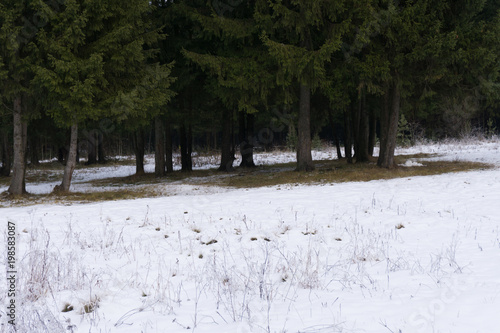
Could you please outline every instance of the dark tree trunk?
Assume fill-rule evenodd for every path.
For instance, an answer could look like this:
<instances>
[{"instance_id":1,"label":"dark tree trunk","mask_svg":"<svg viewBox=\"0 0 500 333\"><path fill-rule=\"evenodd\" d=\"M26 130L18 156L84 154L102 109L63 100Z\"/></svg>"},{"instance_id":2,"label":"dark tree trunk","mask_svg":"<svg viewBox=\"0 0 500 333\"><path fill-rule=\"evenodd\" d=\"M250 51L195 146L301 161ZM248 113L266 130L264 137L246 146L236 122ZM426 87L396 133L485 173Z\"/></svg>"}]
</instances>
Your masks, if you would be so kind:
<instances>
[{"instance_id":1,"label":"dark tree trunk","mask_svg":"<svg viewBox=\"0 0 500 333\"><path fill-rule=\"evenodd\" d=\"M26 154L27 132L27 124L22 118L23 112L22 97L16 97L14 101L13 116L13 121L14 131L13 135L14 149L13 172L10 186L9 187L8 192L14 195L21 195L26 193L25 182Z\"/></svg>"},{"instance_id":2,"label":"dark tree trunk","mask_svg":"<svg viewBox=\"0 0 500 333\"><path fill-rule=\"evenodd\" d=\"M191 121L188 126L187 139L187 164L190 171L192 171L192 161L193 143L193 139L192 126Z\"/></svg>"},{"instance_id":3,"label":"dark tree trunk","mask_svg":"<svg viewBox=\"0 0 500 333\"><path fill-rule=\"evenodd\" d=\"M346 110L344 113L344 129L345 127L344 134L345 157L346 157L348 163L353 163L352 156L352 139L351 128L352 128L350 111Z\"/></svg>"},{"instance_id":4,"label":"dark tree trunk","mask_svg":"<svg viewBox=\"0 0 500 333\"><path fill-rule=\"evenodd\" d=\"M192 108L192 103L190 93L185 98L182 104L183 105L187 115L187 125L186 121L181 124L180 131L180 142L181 164L181 171L186 172L192 171L192 128L190 118L191 120Z\"/></svg>"},{"instance_id":5,"label":"dark tree trunk","mask_svg":"<svg viewBox=\"0 0 500 333\"><path fill-rule=\"evenodd\" d=\"M4 131L4 132L2 136L2 145L1 149L2 153L1 157L2 161L2 166L0 169L0 176L8 177L10 174L12 161L11 160L11 154L9 140L9 135L7 131Z\"/></svg>"},{"instance_id":6,"label":"dark tree trunk","mask_svg":"<svg viewBox=\"0 0 500 333\"><path fill-rule=\"evenodd\" d=\"M97 150L98 142L97 144L98 136L98 135L95 130L91 130L86 133L86 137L88 153L88 158L86 164L89 165L97 164Z\"/></svg>"},{"instance_id":7,"label":"dark tree trunk","mask_svg":"<svg viewBox=\"0 0 500 333\"><path fill-rule=\"evenodd\" d=\"M254 144L253 146L254 138L254 115L241 112L239 114L239 135L240 151L242 158L240 165L240 167L254 167L256 166L253 159L253 152Z\"/></svg>"},{"instance_id":8,"label":"dark tree trunk","mask_svg":"<svg viewBox=\"0 0 500 333\"><path fill-rule=\"evenodd\" d=\"M354 154L353 155L353 159L357 158L356 157L356 154L358 150L358 140L359 126L359 122L360 114L359 116L360 108L360 102L359 97L355 97L353 94L351 105L350 108L351 108L350 113L351 135Z\"/></svg>"},{"instance_id":9,"label":"dark tree trunk","mask_svg":"<svg viewBox=\"0 0 500 333\"><path fill-rule=\"evenodd\" d=\"M64 171L62 183L54 188L54 192L68 192L70 188L72 177L76 164L77 157L78 135L78 126L76 123L71 126L71 130L69 151Z\"/></svg>"},{"instance_id":10,"label":"dark tree trunk","mask_svg":"<svg viewBox=\"0 0 500 333\"><path fill-rule=\"evenodd\" d=\"M387 89L384 99L384 103L381 115L381 129L380 152L377 164L379 167L388 168L390 169L396 167L394 159L394 154L396 146L397 135L399 115L401 99L398 75L396 73L394 81L389 89Z\"/></svg>"},{"instance_id":11,"label":"dark tree trunk","mask_svg":"<svg viewBox=\"0 0 500 333\"><path fill-rule=\"evenodd\" d=\"M369 160L368 146L369 136L369 123L367 107L366 102L366 92L362 89L359 101L359 106L356 119L357 123L356 134L356 145L355 143L356 151L355 149L356 162L368 162Z\"/></svg>"},{"instance_id":12,"label":"dark tree trunk","mask_svg":"<svg viewBox=\"0 0 500 333\"><path fill-rule=\"evenodd\" d=\"M310 87L300 84L300 99L298 123L297 153L297 171L312 171L315 167L312 159L311 148L310 114Z\"/></svg>"},{"instance_id":13,"label":"dark tree trunk","mask_svg":"<svg viewBox=\"0 0 500 333\"><path fill-rule=\"evenodd\" d=\"M38 135L31 134L29 139L30 145L29 143L30 161L31 165L39 165L39 154L38 154L40 146L39 139Z\"/></svg>"},{"instance_id":14,"label":"dark tree trunk","mask_svg":"<svg viewBox=\"0 0 500 333\"><path fill-rule=\"evenodd\" d=\"M67 158L68 152L68 150L64 147L60 147L58 150L58 157L57 157L59 162L64 166L66 165Z\"/></svg>"},{"instance_id":15,"label":"dark tree trunk","mask_svg":"<svg viewBox=\"0 0 500 333\"><path fill-rule=\"evenodd\" d=\"M78 141L77 143L76 158L76 164L78 165L80 162L80 150L78 148Z\"/></svg>"},{"instance_id":16,"label":"dark tree trunk","mask_svg":"<svg viewBox=\"0 0 500 333\"><path fill-rule=\"evenodd\" d=\"M231 150L232 143L231 132L231 111L224 107L222 114L222 126L223 124L222 132L221 155L221 161L220 166L218 170L220 171L224 171L228 172L233 170L234 155Z\"/></svg>"},{"instance_id":17,"label":"dark tree trunk","mask_svg":"<svg viewBox=\"0 0 500 333\"><path fill-rule=\"evenodd\" d=\"M134 132L134 150L136 161L136 175L141 175L145 173L144 170L144 164L145 146L144 129L140 129Z\"/></svg>"},{"instance_id":18,"label":"dark tree trunk","mask_svg":"<svg viewBox=\"0 0 500 333\"><path fill-rule=\"evenodd\" d=\"M369 156L373 156L376 143L376 135L377 119L374 108L372 107L369 112L369 130L368 151Z\"/></svg>"},{"instance_id":19,"label":"dark tree trunk","mask_svg":"<svg viewBox=\"0 0 500 333\"><path fill-rule=\"evenodd\" d=\"M106 160L104 146L104 136L102 132L98 134L97 154L98 159L98 163L102 164L106 163Z\"/></svg>"},{"instance_id":20,"label":"dark tree trunk","mask_svg":"<svg viewBox=\"0 0 500 333\"><path fill-rule=\"evenodd\" d=\"M338 129L334 121L333 114L331 110L329 113L329 117L330 125L332 129L335 145L336 146L337 158L340 159L342 158L342 154L341 150L339 137L338 133Z\"/></svg>"},{"instance_id":21,"label":"dark tree trunk","mask_svg":"<svg viewBox=\"0 0 500 333\"><path fill-rule=\"evenodd\" d=\"M192 139L191 126L189 125L187 126L183 123L180 128L180 142L181 164L181 171L187 172L192 171L192 160L191 156L192 152Z\"/></svg>"},{"instance_id":22,"label":"dark tree trunk","mask_svg":"<svg viewBox=\"0 0 500 333\"><path fill-rule=\"evenodd\" d=\"M166 172L169 173L173 172L173 153L172 132L172 126L169 120L167 120L165 124L165 152L166 168Z\"/></svg>"},{"instance_id":23,"label":"dark tree trunk","mask_svg":"<svg viewBox=\"0 0 500 333\"><path fill-rule=\"evenodd\" d=\"M155 117L155 177L161 177L165 176L165 148L164 143L165 145L164 129L163 122L160 116Z\"/></svg>"},{"instance_id":24,"label":"dark tree trunk","mask_svg":"<svg viewBox=\"0 0 500 333\"><path fill-rule=\"evenodd\" d=\"M187 153L187 147L186 142L187 140L186 127L185 123L182 123L179 128L179 144L181 160L181 167L181 171L186 171L188 170L183 170L182 168L186 168L185 157Z\"/></svg>"}]
</instances>

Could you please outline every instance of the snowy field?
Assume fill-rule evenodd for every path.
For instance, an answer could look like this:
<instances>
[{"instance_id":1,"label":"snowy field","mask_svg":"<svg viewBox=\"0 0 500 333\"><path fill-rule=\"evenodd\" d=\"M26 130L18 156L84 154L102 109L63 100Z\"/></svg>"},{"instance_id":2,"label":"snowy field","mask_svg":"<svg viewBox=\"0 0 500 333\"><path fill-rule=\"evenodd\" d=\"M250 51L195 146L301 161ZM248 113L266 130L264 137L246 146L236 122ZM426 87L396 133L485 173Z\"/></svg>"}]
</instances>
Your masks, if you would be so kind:
<instances>
[{"instance_id":1,"label":"snowy field","mask_svg":"<svg viewBox=\"0 0 500 333\"><path fill-rule=\"evenodd\" d=\"M18 242L17 320L18 332L264 332L444 332L498 332L500 323L500 140L420 145L398 150L398 154L434 153L432 159L469 160L495 164L495 169L441 175L355 183L266 187L255 189L201 188L183 184L160 184L165 192L174 191L177 195L157 198L69 205L45 204L0 209L4 244L7 236L7 221L15 222ZM72 190L93 190L85 181L113 176L125 176L133 173L133 166L113 166L78 170ZM294 153L257 154L257 163L287 162L295 158ZM28 184L28 192L48 193L56 183ZM336 157L333 149L313 153L315 159ZM6 282L2 278L0 298L3 305L7 301ZM1 331L8 331L3 306ZM0 264L7 265L6 253L3 249ZM148 159L147 171L153 169L152 160ZM425 159L412 162L425 164Z\"/></svg>"}]
</instances>

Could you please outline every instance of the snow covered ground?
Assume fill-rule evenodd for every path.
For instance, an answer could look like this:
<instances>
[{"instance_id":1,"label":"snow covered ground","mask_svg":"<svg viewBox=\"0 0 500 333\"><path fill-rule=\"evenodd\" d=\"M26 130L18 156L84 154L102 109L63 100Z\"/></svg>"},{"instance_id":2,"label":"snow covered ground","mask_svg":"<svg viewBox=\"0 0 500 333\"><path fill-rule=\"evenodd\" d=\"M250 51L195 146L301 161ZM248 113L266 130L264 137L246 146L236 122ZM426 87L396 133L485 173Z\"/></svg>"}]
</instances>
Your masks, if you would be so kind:
<instances>
[{"instance_id":1,"label":"snow covered ground","mask_svg":"<svg viewBox=\"0 0 500 333\"><path fill-rule=\"evenodd\" d=\"M48 204L0 209L5 242L8 220L16 223L18 249L17 320L19 332L401 332L496 332L500 325L500 172L499 167L489 170L358 183L264 187L256 189L227 189L182 185L159 184L167 190L178 190L178 195L158 198L69 205ZM491 140L421 145L399 150L399 154L436 153L435 159L480 161L500 166L500 141ZM85 180L133 174L133 166L78 169L73 189L85 189ZM294 153L284 154L259 154L256 159L260 164L294 160ZM29 184L28 191L47 194L56 183ZM315 159L336 157L332 149L315 153ZM0 302L7 302L6 283L0 284ZM0 260L6 266L6 250L2 250ZM425 159L412 162L425 164ZM4 320L2 330L8 331ZM0 314L5 317L5 305Z\"/></svg>"}]
</instances>

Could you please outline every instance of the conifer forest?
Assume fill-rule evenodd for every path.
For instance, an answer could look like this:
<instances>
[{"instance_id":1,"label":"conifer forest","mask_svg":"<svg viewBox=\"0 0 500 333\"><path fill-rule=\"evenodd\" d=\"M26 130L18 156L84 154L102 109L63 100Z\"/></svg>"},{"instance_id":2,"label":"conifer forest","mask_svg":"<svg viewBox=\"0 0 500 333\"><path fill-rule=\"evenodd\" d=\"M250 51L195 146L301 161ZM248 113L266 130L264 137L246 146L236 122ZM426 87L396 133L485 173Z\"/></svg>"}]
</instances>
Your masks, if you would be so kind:
<instances>
[{"instance_id":1,"label":"conifer forest","mask_svg":"<svg viewBox=\"0 0 500 333\"><path fill-rule=\"evenodd\" d=\"M144 154L155 153L155 176L163 177L172 172L172 153L180 153L183 172L192 170L192 151L217 151L220 157L220 171L230 171L237 167L254 167L253 152L277 147L288 147L296 150L296 169L301 172L315 170L310 150L315 141L331 142L347 163L362 163L372 160L375 146L381 148L375 162L379 167L391 169L395 166L394 151L399 140L412 142L420 138L441 139L479 130L494 133L499 120L500 82L500 3L496 0L453 1L445 0L197 0L131 1L70 0L18 1L2 0L0 6L0 129L1 177L10 177L9 194L24 194L26 167L56 157L65 167L62 182L53 191L68 192L76 163L105 163L108 155L135 155L136 174L144 174ZM241 165L234 165L235 156L241 154ZM340 146L346 147L343 157Z\"/></svg>"},{"instance_id":2,"label":"conifer forest","mask_svg":"<svg viewBox=\"0 0 500 333\"><path fill-rule=\"evenodd\" d=\"M0 268L0 332L11 333L468 333L500 332L500 0L0 0Z\"/></svg>"}]
</instances>

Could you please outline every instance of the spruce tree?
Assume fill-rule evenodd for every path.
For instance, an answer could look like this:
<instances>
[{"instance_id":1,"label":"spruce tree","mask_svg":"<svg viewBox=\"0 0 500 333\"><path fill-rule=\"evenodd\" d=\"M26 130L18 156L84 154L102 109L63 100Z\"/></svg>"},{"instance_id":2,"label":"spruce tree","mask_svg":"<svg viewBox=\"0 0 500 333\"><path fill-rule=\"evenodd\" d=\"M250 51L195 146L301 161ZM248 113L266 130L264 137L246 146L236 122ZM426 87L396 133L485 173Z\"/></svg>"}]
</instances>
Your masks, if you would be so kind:
<instances>
[{"instance_id":1,"label":"spruce tree","mask_svg":"<svg viewBox=\"0 0 500 333\"><path fill-rule=\"evenodd\" d=\"M432 90L440 95L435 100L446 109L442 111L443 120L460 131L467 122L481 110L487 110L500 101L500 2L490 0L476 0L474 1L456 1L451 4L444 21L445 27L453 33L453 37L456 42L453 52L447 62L447 71L443 81ZM454 112L449 112L450 108Z\"/></svg>"},{"instance_id":2,"label":"spruce tree","mask_svg":"<svg viewBox=\"0 0 500 333\"><path fill-rule=\"evenodd\" d=\"M27 124L32 114L28 103L34 99L31 87L31 81L33 76L32 67L39 62L39 56L34 46L37 35L46 22L43 16L35 17L36 10L35 5L36 1L16 1L4 0L0 5L0 56L4 65L0 69L2 73L0 80L0 100L12 110L13 120L13 172L8 192L15 195L20 195L26 192L25 183L25 160L27 137Z\"/></svg>"},{"instance_id":3,"label":"spruce tree","mask_svg":"<svg viewBox=\"0 0 500 333\"><path fill-rule=\"evenodd\" d=\"M145 47L156 42L161 35L152 28L147 16L151 9L148 1L136 0L124 2L116 1L103 2L95 0L68 0L60 7L55 9L40 2L38 11L50 19L49 23L40 33L38 39L38 51L44 55L44 62L35 68L35 83L46 95L45 104L49 113L60 126L71 128L70 148L62 183L54 190L68 191L76 162L78 125L87 119L98 119L102 117L114 117L120 121L137 117L143 117L150 109L166 102L170 97L168 87L170 83L168 67L146 63L154 54L154 50Z\"/></svg>"},{"instance_id":4,"label":"spruce tree","mask_svg":"<svg viewBox=\"0 0 500 333\"><path fill-rule=\"evenodd\" d=\"M242 158L241 166L248 167L255 166L253 159L253 116L258 110L266 107L268 97L272 92L275 85L274 79L270 72L271 62L266 49L262 45L259 39L259 29L253 17L254 1L236 3L230 10L218 11L218 7L214 5L210 16L196 8L185 8L185 14L203 29L202 40L211 41L211 47L206 49L197 49L185 48L182 53L211 77L213 86L209 90L222 101L225 109L222 114L223 132L223 140L220 170L225 171L231 170L234 157L232 150L231 139L233 110L237 110L239 114L239 141Z\"/></svg>"},{"instance_id":5,"label":"spruce tree","mask_svg":"<svg viewBox=\"0 0 500 333\"><path fill-rule=\"evenodd\" d=\"M420 94L420 87L429 87L433 85L443 77L446 67L445 62L454 46L455 42L452 33L444 29L443 22L449 2L442 0L417 0L408 2L396 3L389 1L382 1L378 3L375 36L370 39L370 43L359 64L359 72L369 92L381 95L380 110L380 152L377 163L380 167L389 168L395 167L394 154L396 143L398 124L401 109L412 95Z\"/></svg>"},{"instance_id":6,"label":"spruce tree","mask_svg":"<svg viewBox=\"0 0 500 333\"><path fill-rule=\"evenodd\" d=\"M309 171L314 169L311 152L310 112L311 98L311 91L330 85L328 78L326 66L331 61L333 53L340 49L343 36L348 32L351 12L348 7L356 1L320 0L316 1L298 0L279 0L265 1L258 1L256 16L260 25L264 30L262 39L270 54L279 63L280 69L277 73L277 82L283 86L289 85L292 81L299 91L298 139L297 148L297 171Z\"/></svg>"},{"instance_id":7,"label":"spruce tree","mask_svg":"<svg viewBox=\"0 0 500 333\"><path fill-rule=\"evenodd\" d=\"M177 93L169 105L168 115L163 116L166 144L165 150L167 169L172 170L172 131L177 128L179 136L179 145L181 157L181 171L192 171L193 128L203 123L203 116L200 111L206 104L204 100L210 98L203 88L205 80L203 72L182 55L183 48L195 51L211 49L211 43L200 36L204 33L199 24L191 18L193 12L209 13L209 7L205 1L195 0L168 1L162 0L152 2L158 9L155 15L155 19L163 28L164 33L169 36L161 42L158 57L162 63L175 63L172 69L172 75L178 78L171 88Z\"/></svg>"}]
</instances>

